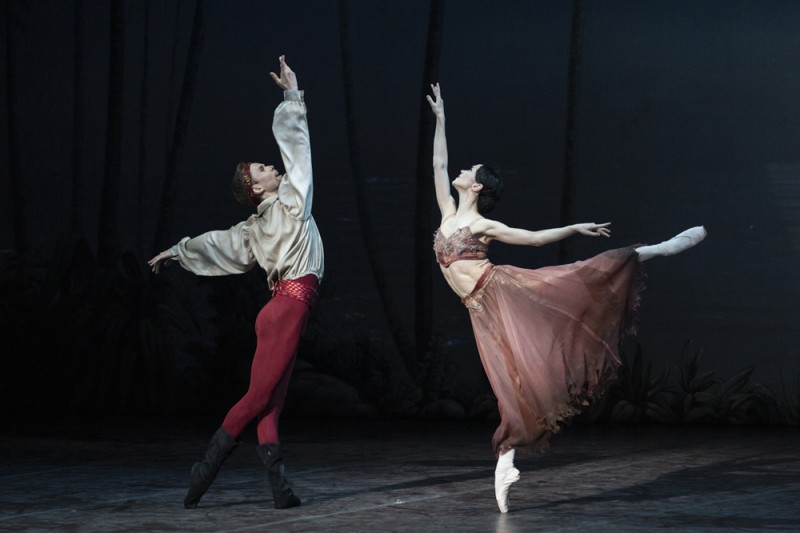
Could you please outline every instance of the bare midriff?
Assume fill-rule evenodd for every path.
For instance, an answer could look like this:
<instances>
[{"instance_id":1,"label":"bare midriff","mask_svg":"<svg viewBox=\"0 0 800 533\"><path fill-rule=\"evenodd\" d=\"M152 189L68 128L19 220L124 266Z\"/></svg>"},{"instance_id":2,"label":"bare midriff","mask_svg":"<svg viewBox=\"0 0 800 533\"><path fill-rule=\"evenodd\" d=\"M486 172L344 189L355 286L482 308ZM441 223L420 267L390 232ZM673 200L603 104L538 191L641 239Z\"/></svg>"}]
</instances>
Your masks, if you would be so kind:
<instances>
[{"instance_id":1,"label":"bare midriff","mask_svg":"<svg viewBox=\"0 0 800 533\"><path fill-rule=\"evenodd\" d=\"M453 291L462 299L472 293L477 283L486 270L492 266L491 262L487 259L470 260L466 259L455 261L446 267L440 265L440 269L446 281Z\"/></svg>"}]
</instances>

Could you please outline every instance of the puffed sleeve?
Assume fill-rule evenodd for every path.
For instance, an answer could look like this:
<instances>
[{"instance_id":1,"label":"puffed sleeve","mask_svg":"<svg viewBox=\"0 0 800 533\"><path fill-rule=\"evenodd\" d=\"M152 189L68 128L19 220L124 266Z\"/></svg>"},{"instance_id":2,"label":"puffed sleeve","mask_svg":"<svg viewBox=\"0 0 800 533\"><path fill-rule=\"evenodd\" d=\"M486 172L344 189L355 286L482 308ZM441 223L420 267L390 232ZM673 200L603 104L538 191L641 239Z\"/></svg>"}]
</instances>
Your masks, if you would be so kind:
<instances>
[{"instance_id":1,"label":"puffed sleeve","mask_svg":"<svg viewBox=\"0 0 800 533\"><path fill-rule=\"evenodd\" d=\"M278 199L285 205L292 216L299 219L306 219L311 216L311 209L313 197L313 180L309 131L303 91L284 91L284 101L279 104L275 111L273 121L273 133L279 147L285 170L285 174L278 191Z\"/></svg>"},{"instance_id":2,"label":"puffed sleeve","mask_svg":"<svg viewBox=\"0 0 800 533\"><path fill-rule=\"evenodd\" d=\"M171 248L173 255L183 268L197 275L214 276L243 273L248 271L257 263L249 245L249 229L245 221L227 230L218 230L208 232L193 238L187 237Z\"/></svg>"}]
</instances>

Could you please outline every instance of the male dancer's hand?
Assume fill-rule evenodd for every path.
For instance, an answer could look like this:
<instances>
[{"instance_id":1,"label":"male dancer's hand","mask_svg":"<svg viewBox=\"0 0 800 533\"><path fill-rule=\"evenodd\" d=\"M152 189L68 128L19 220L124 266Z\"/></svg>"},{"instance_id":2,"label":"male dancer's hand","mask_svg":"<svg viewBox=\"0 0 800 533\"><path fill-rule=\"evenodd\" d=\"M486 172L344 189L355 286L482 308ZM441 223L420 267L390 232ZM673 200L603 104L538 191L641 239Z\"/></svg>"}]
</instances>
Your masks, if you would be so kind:
<instances>
[{"instance_id":1,"label":"male dancer's hand","mask_svg":"<svg viewBox=\"0 0 800 533\"><path fill-rule=\"evenodd\" d=\"M154 273L158 274L163 266L167 266L170 262L174 260L171 249L167 249L154 257L148 261L148 264L151 268Z\"/></svg>"},{"instance_id":2,"label":"male dancer's hand","mask_svg":"<svg viewBox=\"0 0 800 533\"><path fill-rule=\"evenodd\" d=\"M273 72L270 72L270 75L277 85L284 90L298 90L298 85L295 73L292 70L285 62L285 56L282 54L279 58L280 66L280 77Z\"/></svg>"}]
</instances>

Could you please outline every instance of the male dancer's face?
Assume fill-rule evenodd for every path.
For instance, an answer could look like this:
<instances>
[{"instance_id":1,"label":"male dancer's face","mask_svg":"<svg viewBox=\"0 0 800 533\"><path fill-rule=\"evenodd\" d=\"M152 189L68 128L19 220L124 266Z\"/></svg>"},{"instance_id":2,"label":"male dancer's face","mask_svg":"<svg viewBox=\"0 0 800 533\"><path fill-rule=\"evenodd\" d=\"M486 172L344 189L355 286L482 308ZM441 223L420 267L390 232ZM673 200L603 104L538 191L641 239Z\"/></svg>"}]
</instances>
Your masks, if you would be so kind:
<instances>
[{"instance_id":1,"label":"male dancer's face","mask_svg":"<svg viewBox=\"0 0 800 533\"><path fill-rule=\"evenodd\" d=\"M268 194L274 194L278 189L283 177L272 165L266 165L259 163L250 163L250 172L252 180L253 189L256 193L260 194L264 192Z\"/></svg>"}]
</instances>

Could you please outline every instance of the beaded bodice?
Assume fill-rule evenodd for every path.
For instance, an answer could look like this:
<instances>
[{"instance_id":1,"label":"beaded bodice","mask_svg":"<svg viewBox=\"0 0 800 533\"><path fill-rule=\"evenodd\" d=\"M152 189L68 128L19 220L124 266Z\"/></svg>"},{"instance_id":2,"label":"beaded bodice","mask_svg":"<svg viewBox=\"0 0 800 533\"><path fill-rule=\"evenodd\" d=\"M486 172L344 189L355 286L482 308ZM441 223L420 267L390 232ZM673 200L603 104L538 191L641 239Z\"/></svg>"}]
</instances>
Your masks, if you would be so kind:
<instances>
[{"instance_id":1,"label":"beaded bodice","mask_svg":"<svg viewBox=\"0 0 800 533\"><path fill-rule=\"evenodd\" d=\"M434 243L433 247L436 257L438 263L444 267L447 267L454 262L460 260L481 260L487 257L488 244L475 237L468 226L465 226L460 228L448 237L443 235L439 228L434 234Z\"/></svg>"}]
</instances>

